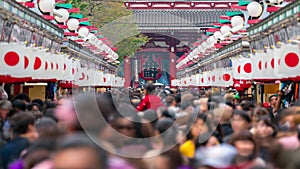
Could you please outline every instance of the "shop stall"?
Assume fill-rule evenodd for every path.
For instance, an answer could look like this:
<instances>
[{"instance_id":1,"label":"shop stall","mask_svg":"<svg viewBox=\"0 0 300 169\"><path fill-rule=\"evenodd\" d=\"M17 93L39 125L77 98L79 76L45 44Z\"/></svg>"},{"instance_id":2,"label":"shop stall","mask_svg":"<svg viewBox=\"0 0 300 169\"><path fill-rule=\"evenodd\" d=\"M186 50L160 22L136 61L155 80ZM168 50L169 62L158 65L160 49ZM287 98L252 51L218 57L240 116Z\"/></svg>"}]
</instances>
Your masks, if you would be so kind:
<instances>
[{"instance_id":1,"label":"shop stall","mask_svg":"<svg viewBox=\"0 0 300 169\"><path fill-rule=\"evenodd\" d=\"M250 58L252 62L253 70L252 78L257 82L257 98L262 102L268 102L269 95L275 94L278 90L282 90L284 92L286 105L298 99L299 99L299 80L300 72L299 74L300 66L299 60L300 54L300 5L300 1L294 1L266 18L259 23L252 26L247 29L250 44L251 54Z\"/></svg>"}]
</instances>

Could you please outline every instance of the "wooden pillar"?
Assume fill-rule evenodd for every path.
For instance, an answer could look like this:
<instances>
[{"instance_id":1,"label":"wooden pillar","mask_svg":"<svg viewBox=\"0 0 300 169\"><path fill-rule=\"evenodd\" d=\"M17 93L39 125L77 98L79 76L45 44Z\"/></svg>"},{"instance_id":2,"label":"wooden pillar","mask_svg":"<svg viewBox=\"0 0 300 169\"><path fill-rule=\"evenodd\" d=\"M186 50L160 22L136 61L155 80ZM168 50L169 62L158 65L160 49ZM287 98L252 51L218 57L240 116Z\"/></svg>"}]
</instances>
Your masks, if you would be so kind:
<instances>
[{"instance_id":1,"label":"wooden pillar","mask_svg":"<svg viewBox=\"0 0 300 169\"><path fill-rule=\"evenodd\" d=\"M129 57L125 57L124 60L124 74L125 82L124 87L126 88L130 87L131 80L132 78L132 74L131 69L132 71L131 64L131 59Z\"/></svg>"}]
</instances>

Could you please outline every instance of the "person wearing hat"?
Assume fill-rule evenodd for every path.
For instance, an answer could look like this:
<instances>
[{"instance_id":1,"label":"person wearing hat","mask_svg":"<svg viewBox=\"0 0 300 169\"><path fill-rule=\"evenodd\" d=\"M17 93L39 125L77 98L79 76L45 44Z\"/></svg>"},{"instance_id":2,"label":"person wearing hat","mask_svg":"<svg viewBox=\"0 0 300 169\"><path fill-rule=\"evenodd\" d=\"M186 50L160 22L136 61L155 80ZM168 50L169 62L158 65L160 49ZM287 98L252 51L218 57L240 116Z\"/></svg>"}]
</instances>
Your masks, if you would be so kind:
<instances>
[{"instance_id":1,"label":"person wearing hat","mask_svg":"<svg viewBox=\"0 0 300 169\"><path fill-rule=\"evenodd\" d=\"M239 93L236 93L234 96L234 105L236 106L240 104L241 100L240 95L239 97Z\"/></svg>"}]
</instances>

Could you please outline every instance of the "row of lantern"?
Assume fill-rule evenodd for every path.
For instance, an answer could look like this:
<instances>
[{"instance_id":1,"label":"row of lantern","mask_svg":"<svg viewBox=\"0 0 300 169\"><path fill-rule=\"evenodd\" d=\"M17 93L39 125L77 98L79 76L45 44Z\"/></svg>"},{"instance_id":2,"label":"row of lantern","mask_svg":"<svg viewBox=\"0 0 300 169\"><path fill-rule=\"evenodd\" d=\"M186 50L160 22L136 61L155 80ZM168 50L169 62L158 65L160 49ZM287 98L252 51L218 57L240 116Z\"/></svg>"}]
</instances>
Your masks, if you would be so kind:
<instances>
[{"instance_id":1,"label":"row of lantern","mask_svg":"<svg viewBox=\"0 0 300 169\"><path fill-rule=\"evenodd\" d=\"M9 76L13 78L29 78L32 80L52 80L75 81L75 84L82 86L124 86L124 79L109 74L105 74L96 70L90 70L85 68L81 68L80 61L69 58L67 55L57 54L52 54L41 49L32 47L27 47L21 44L7 43L0 43L0 76Z\"/></svg>"},{"instance_id":2,"label":"row of lantern","mask_svg":"<svg viewBox=\"0 0 300 169\"><path fill-rule=\"evenodd\" d=\"M214 69L216 70L203 72L202 74L192 75L192 76L179 79L172 80L172 86L206 86L227 87L232 86L238 90L243 90L250 87L252 83L251 80L262 81L289 80L300 80L300 49L298 45L288 44L284 44L279 48L271 49L266 52L256 52L255 55L251 55L249 58L241 57L231 58L232 64L232 68Z\"/></svg>"},{"instance_id":3,"label":"row of lantern","mask_svg":"<svg viewBox=\"0 0 300 169\"><path fill-rule=\"evenodd\" d=\"M176 66L176 68L179 68L187 65L187 63L194 59L196 59L215 51L216 50L209 50L213 48L218 41L226 39L224 38L231 35L231 33L239 32L238 31L243 28L244 24L244 19L240 16L235 16L231 18L231 27L227 25L222 26L220 30L221 31L216 31L213 36L210 36L207 40L203 42L197 47L185 58L179 62ZM223 42L226 43L231 43L229 42Z\"/></svg>"},{"instance_id":4,"label":"row of lantern","mask_svg":"<svg viewBox=\"0 0 300 169\"><path fill-rule=\"evenodd\" d=\"M246 12L244 12L244 16L246 14L245 18L239 16L227 17L230 18L230 25L226 24L222 25L220 29L220 30L214 32L213 36L210 36L207 40L203 42L199 45L190 53L184 58L182 58L178 64L177 63L176 68L181 68L185 67L190 66L192 62L190 61L194 60L197 60L202 57L206 55L209 55L217 49L222 47L232 42L232 40L235 40L243 36L241 36L236 33L239 32L239 31L246 28L246 19L247 15L254 18L260 18L256 20L259 21L263 18L261 17L266 17L263 13L264 8L261 4L256 1L253 1L248 4L246 8ZM269 0L262 3L267 4L263 6L272 5L277 5L275 6L282 4L283 0ZM222 43L217 43L220 42Z\"/></svg>"},{"instance_id":5,"label":"row of lantern","mask_svg":"<svg viewBox=\"0 0 300 169\"><path fill-rule=\"evenodd\" d=\"M211 71L203 72L200 74L193 75L189 77L185 77L180 79L175 79L171 81L172 86L177 86L181 87L192 86L203 87L207 86L222 87L228 87L233 85L233 81L232 70L229 68L221 68L223 69L218 69Z\"/></svg>"},{"instance_id":6,"label":"row of lantern","mask_svg":"<svg viewBox=\"0 0 300 169\"><path fill-rule=\"evenodd\" d=\"M244 57L232 58L232 62L233 76L236 79L244 79L249 80L251 79L263 81L269 80L273 80L298 79L300 76L300 50L298 45L284 44L280 48L270 49L265 52L256 52L255 55L252 55L248 58Z\"/></svg>"},{"instance_id":7,"label":"row of lantern","mask_svg":"<svg viewBox=\"0 0 300 169\"><path fill-rule=\"evenodd\" d=\"M77 36L77 39L81 42L86 42L93 46L97 48L97 53L105 52L105 56L109 59L112 60L116 60L118 59L118 55L107 45L101 40L97 38L95 34L91 33L89 28L82 26L80 26L80 22L78 19L74 18L70 18L69 19L70 15L68 10L63 8L57 9L55 9L56 5L56 4L55 0L39 0L37 3L39 10L43 13L48 13L51 15L49 16L54 16L55 21L59 23L68 26L65 28L71 31L76 33L72 34L73 36ZM30 0L16 0L19 2L23 2L28 1Z\"/></svg>"},{"instance_id":8,"label":"row of lantern","mask_svg":"<svg viewBox=\"0 0 300 169\"><path fill-rule=\"evenodd\" d=\"M90 70L85 68L80 68L78 72L75 76L75 84L81 86L101 86L120 87L124 87L125 79L120 77L116 77L115 75L109 74L105 74L102 72L94 70Z\"/></svg>"},{"instance_id":9,"label":"row of lantern","mask_svg":"<svg viewBox=\"0 0 300 169\"><path fill-rule=\"evenodd\" d=\"M171 81L172 86L185 87L232 87L236 89L238 91L243 91L246 89L250 88L252 85L252 81L250 80L238 80L233 78L233 71L229 68L225 68L223 69L218 69L211 71L201 73L203 74L192 75L192 76L179 79L175 79Z\"/></svg>"}]
</instances>

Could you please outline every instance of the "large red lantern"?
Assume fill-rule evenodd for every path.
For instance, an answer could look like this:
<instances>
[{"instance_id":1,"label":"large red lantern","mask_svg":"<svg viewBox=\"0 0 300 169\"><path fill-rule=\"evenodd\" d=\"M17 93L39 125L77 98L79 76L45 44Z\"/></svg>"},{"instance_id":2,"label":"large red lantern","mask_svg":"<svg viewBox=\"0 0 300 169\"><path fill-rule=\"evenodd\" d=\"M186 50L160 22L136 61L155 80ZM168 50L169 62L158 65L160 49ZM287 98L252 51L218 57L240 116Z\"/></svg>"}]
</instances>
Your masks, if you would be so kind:
<instances>
[{"instance_id":1,"label":"large red lantern","mask_svg":"<svg viewBox=\"0 0 300 169\"><path fill-rule=\"evenodd\" d=\"M245 89L247 89L251 87L252 85L252 81L246 80L241 80L240 83L241 87Z\"/></svg>"},{"instance_id":2,"label":"large red lantern","mask_svg":"<svg viewBox=\"0 0 300 169\"><path fill-rule=\"evenodd\" d=\"M240 83L240 81L234 81L233 87L238 91L244 91L244 89Z\"/></svg>"}]
</instances>

